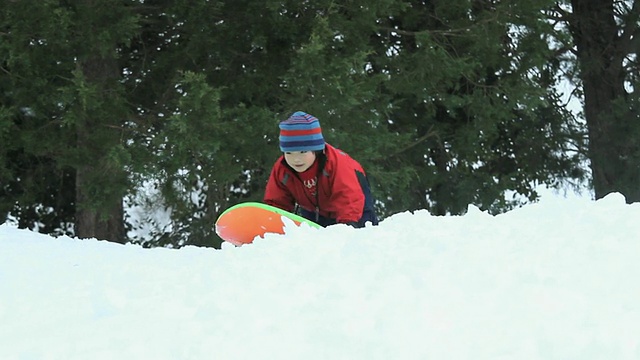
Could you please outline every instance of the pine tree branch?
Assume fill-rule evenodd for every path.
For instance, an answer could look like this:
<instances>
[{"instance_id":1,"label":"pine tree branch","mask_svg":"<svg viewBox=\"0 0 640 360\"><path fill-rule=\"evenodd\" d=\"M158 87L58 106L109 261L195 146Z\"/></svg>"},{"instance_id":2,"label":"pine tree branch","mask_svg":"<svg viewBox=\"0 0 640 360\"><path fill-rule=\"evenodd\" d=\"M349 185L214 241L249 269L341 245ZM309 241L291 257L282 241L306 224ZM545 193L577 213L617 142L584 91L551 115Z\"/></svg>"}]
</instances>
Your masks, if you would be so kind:
<instances>
[{"instance_id":1,"label":"pine tree branch","mask_svg":"<svg viewBox=\"0 0 640 360\"><path fill-rule=\"evenodd\" d=\"M433 124L429 129L426 134L416 139L416 140L397 151L391 154L384 157L373 159L374 162L385 161L392 157L398 156L405 152L410 150L415 147L432 137L437 137L437 131L433 130Z\"/></svg>"},{"instance_id":2,"label":"pine tree branch","mask_svg":"<svg viewBox=\"0 0 640 360\"><path fill-rule=\"evenodd\" d=\"M619 43L618 50L623 54L627 54L631 52L635 52L634 44L638 44L638 38L640 34L638 30L638 20L640 16L640 1L634 1L631 9L627 13L627 18L625 22L624 26L619 37Z\"/></svg>"}]
</instances>

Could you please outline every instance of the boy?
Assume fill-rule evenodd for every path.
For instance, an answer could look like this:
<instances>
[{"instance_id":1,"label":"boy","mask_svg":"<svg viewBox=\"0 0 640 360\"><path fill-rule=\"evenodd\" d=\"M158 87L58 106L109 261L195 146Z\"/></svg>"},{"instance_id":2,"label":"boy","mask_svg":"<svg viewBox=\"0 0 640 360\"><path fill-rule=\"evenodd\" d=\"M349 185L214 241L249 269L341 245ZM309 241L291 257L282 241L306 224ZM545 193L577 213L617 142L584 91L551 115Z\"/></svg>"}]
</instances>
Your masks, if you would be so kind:
<instances>
[{"instance_id":1,"label":"boy","mask_svg":"<svg viewBox=\"0 0 640 360\"><path fill-rule=\"evenodd\" d=\"M323 137L319 121L315 116L302 112L296 112L280 124L280 149L284 153L274 164L266 187L264 203L292 212L299 210L300 215L325 227L338 223L344 223L356 227L363 227L367 221L375 225L379 223L373 206L374 202L366 175L361 165L344 152L326 143Z\"/></svg>"}]
</instances>

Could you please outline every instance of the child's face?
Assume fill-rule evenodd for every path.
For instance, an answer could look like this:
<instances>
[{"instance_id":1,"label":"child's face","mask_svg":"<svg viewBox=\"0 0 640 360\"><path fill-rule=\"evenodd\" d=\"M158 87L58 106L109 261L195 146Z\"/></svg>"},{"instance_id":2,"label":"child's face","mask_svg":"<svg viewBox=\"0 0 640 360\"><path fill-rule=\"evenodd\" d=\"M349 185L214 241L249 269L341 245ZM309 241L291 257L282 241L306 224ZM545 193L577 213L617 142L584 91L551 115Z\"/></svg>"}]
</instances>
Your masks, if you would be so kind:
<instances>
[{"instance_id":1,"label":"child's face","mask_svg":"<svg viewBox=\"0 0 640 360\"><path fill-rule=\"evenodd\" d=\"M314 152L310 151L297 151L293 152L285 152L284 155L285 160L289 166L290 166L296 171L300 173L305 171L311 167L315 160L316 156Z\"/></svg>"}]
</instances>

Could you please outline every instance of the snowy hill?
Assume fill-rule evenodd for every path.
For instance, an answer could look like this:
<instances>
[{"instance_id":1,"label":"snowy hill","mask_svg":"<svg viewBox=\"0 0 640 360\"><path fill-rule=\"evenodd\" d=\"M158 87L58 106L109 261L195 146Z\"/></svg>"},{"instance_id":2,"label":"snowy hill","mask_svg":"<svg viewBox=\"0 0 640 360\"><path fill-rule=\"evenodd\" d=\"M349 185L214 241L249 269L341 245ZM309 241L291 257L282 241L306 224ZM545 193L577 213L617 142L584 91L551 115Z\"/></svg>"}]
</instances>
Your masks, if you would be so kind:
<instances>
[{"instance_id":1,"label":"snowy hill","mask_svg":"<svg viewBox=\"0 0 640 360\"><path fill-rule=\"evenodd\" d=\"M290 228L286 235L273 235L242 247L225 246L222 250L188 247L179 250L143 248L100 241L54 238L4 225L0 226L0 359L482 359L639 359L640 351L640 204L626 205L621 195L613 194L599 201L576 199L544 201L493 217L472 207L466 216L435 217L423 212L397 214L377 226L357 230L340 224L326 229Z\"/></svg>"}]
</instances>

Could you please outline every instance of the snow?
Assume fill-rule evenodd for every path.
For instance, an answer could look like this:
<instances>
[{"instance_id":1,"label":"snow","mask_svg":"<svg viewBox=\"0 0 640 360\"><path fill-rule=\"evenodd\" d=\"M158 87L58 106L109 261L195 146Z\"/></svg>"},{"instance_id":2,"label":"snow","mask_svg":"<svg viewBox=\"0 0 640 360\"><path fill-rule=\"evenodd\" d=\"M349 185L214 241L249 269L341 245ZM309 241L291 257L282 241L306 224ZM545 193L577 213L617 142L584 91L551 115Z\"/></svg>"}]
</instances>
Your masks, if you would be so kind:
<instances>
[{"instance_id":1,"label":"snow","mask_svg":"<svg viewBox=\"0 0 640 360\"><path fill-rule=\"evenodd\" d=\"M243 247L225 246L220 250L196 247L147 249L104 241L49 237L5 224L0 226L0 359L441 359L640 359L640 204L627 205L620 194L612 194L596 202L582 198L547 199L494 217L471 206L466 216L431 216L427 211L395 214L377 226L357 230L341 224L321 230L289 227L286 235L270 235Z\"/></svg>"}]
</instances>

